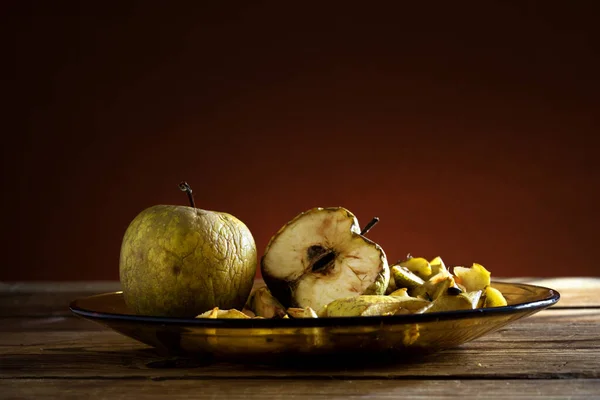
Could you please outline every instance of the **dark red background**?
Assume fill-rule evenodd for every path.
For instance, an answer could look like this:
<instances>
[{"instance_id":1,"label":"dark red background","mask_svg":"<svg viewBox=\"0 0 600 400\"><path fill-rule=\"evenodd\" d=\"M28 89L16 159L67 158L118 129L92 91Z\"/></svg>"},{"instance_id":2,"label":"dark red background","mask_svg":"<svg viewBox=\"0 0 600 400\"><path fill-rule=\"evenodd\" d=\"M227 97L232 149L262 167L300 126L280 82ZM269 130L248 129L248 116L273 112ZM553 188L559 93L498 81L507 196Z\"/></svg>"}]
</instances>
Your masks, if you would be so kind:
<instances>
[{"instance_id":1,"label":"dark red background","mask_svg":"<svg viewBox=\"0 0 600 400\"><path fill-rule=\"evenodd\" d=\"M158 203L186 204L186 197L176 187L183 178L193 186L200 208L230 212L245 221L254 234L260 254L272 234L297 213L315 206L345 205L365 224L375 214L382 220L369 236L382 245L392 262L406 254L443 257L449 264L483 263L496 276L598 275L598 190L600 166L598 156L600 66L597 9L593 1L358 2L204 2L191 6L183 2L2 2L2 40L4 92L2 201L3 221L2 280L66 280L117 279L120 240L131 219L144 208Z\"/></svg>"}]
</instances>

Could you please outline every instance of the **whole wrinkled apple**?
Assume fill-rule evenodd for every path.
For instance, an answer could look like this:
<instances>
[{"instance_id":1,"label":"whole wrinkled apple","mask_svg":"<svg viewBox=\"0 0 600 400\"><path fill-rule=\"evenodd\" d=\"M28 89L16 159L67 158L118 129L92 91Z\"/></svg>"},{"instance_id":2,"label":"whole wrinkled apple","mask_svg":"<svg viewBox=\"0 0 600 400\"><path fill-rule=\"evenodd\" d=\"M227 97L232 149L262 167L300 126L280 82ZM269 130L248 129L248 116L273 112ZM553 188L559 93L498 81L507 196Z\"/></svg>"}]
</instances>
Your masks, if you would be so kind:
<instances>
[{"instance_id":1,"label":"whole wrinkled apple","mask_svg":"<svg viewBox=\"0 0 600 400\"><path fill-rule=\"evenodd\" d=\"M126 230L122 243L120 258L120 279L126 304L135 313L141 315L180 317L193 317L215 307L222 309L242 309L250 293L257 268L257 253L253 236L245 224L235 217L227 213L202 210L195 207L191 190L188 184L182 181L180 188L187 192L192 206L157 205L144 210L134 218Z\"/></svg>"}]
</instances>

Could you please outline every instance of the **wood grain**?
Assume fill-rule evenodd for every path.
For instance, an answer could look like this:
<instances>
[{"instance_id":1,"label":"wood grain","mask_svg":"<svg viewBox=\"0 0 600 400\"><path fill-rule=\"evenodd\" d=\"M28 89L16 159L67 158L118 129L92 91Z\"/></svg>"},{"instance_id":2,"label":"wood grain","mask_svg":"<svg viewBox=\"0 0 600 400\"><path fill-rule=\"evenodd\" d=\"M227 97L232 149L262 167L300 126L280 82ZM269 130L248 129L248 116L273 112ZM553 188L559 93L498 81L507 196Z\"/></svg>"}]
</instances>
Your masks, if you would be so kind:
<instances>
[{"instance_id":1,"label":"wood grain","mask_svg":"<svg viewBox=\"0 0 600 400\"><path fill-rule=\"evenodd\" d=\"M514 281L556 288L563 296L557 306L540 312L462 346L418 359L402 360L392 364L357 364L345 359L335 366L301 364L282 366L232 364L199 359L165 358L149 347L92 322L74 317L66 307L73 298L119 289L115 283L31 284L0 285L0 395L1 399L42 398L139 398L143 399L162 398L186 399L203 395L209 398L279 399L310 398L364 398L383 399L403 397L416 398L600 398L600 305L597 294L600 290L600 278L535 279L515 277Z\"/></svg>"},{"instance_id":2,"label":"wood grain","mask_svg":"<svg viewBox=\"0 0 600 400\"><path fill-rule=\"evenodd\" d=\"M600 307L600 278L596 277L577 277L555 278L538 278L519 277L515 278L500 278L499 281L530 284L549 288L557 290L561 296L560 300L553 308L582 307Z\"/></svg>"},{"instance_id":3,"label":"wood grain","mask_svg":"<svg viewBox=\"0 0 600 400\"><path fill-rule=\"evenodd\" d=\"M40 317L53 316L68 316L72 314L68 307L71 302L75 299L101 293L102 292L89 292L79 291L76 292L38 293L0 293L0 317L36 316Z\"/></svg>"},{"instance_id":4,"label":"wood grain","mask_svg":"<svg viewBox=\"0 0 600 400\"><path fill-rule=\"evenodd\" d=\"M599 348L589 349L548 350L473 348L453 349L414 361L407 361L392 365L354 364L346 358L339 366L327 368L319 365L299 364L285 366L241 365L222 363L209 364L202 361L179 359L166 363L151 350L137 347L129 347L113 343L113 349L70 346L63 341L43 350L43 355L38 353L20 354L10 353L2 355L0 378L97 379L135 379L139 378L160 379L218 379L241 378L281 379L286 378L307 379L317 377L330 377L340 379L440 379L549 379L600 378L600 352ZM161 368L151 368L158 363Z\"/></svg>"},{"instance_id":5,"label":"wood grain","mask_svg":"<svg viewBox=\"0 0 600 400\"><path fill-rule=\"evenodd\" d=\"M535 380L446 380L425 381L413 379L399 380L341 380L335 379L301 380L294 379L266 380L235 379L229 380L184 379L171 381L145 379L129 380L73 380L8 379L0 382L0 391L5 399L19 398L54 399L104 398L113 400L126 399L168 399L172 400L193 398L236 399L304 399L325 398L330 400L341 399L360 399L435 398L457 398L466 399L479 398L494 399L535 398L554 399L558 398L581 399L595 398L600 392L600 379L557 381Z\"/></svg>"},{"instance_id":6,"label":"wood grain","mask_svg":"<svg viewBox=\"0 0 600 400\"><path fill-rule=\"evenodd\" d=\"M107 330L107 328L87 320L70 315L64 316L38 317L0 317L0 332L19 332L23 333L33 331L45 331L49 332L56 331L94 331Z\"/></svg>"},{"instance_id":7,"label":"wood grain","mask_svg":"<svg viewBox=\"0 0 600 400\"><path fill-rule=\"evenodd\" d=\"M103 293L113 292L121 290L120 283L112 281L108 282L26 282L0 283L0 317L33 316L67 316L72 314L68 308L70 302L78 298Z\"/></svg>"},{"instance_id":8,"label":"wood grain","mask_svg":"<svg viewBox=\"0 0 600 400\"><path fill-rule=\"evenodd\" d=\"M395 365L345 366L335 369L319 369L314 366L277 367L267 366L244 366L221 363L202 363L195 361L182 361L183 368L150 368L147 364L164 359L151 348L106 329L81 330L55 329L62 324L72 327L73 320L53 321L53 330L41 329L21 321L26 328L21 331L6 330L0 333L1 378L129 378L178 379L182 377L209 379L220 379L233 376L249 378L324 377L330 376L345 379L432 378L448 377L477 379L494 378L600 378L600 310L552 310L544 311L458 348L429 356L421 360L414 360Z\"/></svg>"}]
</instances>

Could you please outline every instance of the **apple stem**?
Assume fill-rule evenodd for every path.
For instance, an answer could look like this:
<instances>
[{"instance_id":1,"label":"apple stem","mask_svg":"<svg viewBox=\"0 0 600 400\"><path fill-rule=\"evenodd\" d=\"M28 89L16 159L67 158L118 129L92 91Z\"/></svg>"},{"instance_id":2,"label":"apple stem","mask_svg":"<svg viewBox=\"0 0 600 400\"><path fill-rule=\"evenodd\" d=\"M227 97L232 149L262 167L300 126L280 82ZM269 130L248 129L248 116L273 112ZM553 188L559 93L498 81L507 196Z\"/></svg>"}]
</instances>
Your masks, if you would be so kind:
<instances>
[{"instance_id":1,"label":"apple stem","mask_svg":"<svg viewBox=\"0 0 600 400\"><path fill-rule=\"evenodd\" d=\"M179 189L182 191L186 192L187 195L191 206L193 208L195 208L195 203L192 190L190 186L187 182L183 181L179 184Z\"/></svg>"},{"instance_id":2,"label":"apple stem","mask_svg":"<svg viewBox=\"0 0 600 400\"><path fill-rule=\"evenodd\" d=\"M361 232L361 235L365 235L367 233L379 222L379 218L378 217L374 217L363 229Z\"/></svg>"}]
</instances>

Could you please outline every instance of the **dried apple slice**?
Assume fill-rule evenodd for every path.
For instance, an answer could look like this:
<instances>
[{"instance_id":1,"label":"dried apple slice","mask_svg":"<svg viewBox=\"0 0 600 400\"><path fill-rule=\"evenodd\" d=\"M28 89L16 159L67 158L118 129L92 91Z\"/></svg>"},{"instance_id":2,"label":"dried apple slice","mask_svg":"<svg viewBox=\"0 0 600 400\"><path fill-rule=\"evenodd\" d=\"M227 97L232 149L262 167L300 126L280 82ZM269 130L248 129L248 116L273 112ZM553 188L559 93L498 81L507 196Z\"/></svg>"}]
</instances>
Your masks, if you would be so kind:
<instances>
[{"instance_id":1,"label":"dried apple slice","mask_svg":"<svg viewBox=\"0 0 600 400\"><path fill-rule=\"evenodd\" d=\"M485 290L485 296L484 307L495 307L506 306L507 302L503 295L499 290L494 288L488 285Z\"/></svg>"},{"instance_id":2,"label":"dried apple slice","mask_svg":"<svg viewBox=\"0 0 600 400\"><path fill-rule=\"evenodd\" d=\"M474 309L473 303L473 299L469 297L464 294L460 294L455 296L451 295L445 295L441 296L432 302L431 306L424 313L440 312L444 311L467 310Z\"/></svg>"},{"instance_id":3,"label":"dried apple slice","mask_svg":"<svg viewBox=\"0 0 600 400\"><path fill-rule=\"evenodd\" d=\"M260 316L266 318L283 318L286 314L285 308L281 304L269 291L267 287L260 287L251 293L251 294L247 301L245 308L253 312L255 316Z\"/></svg>"},{"instance_id":4,"label":"dried apple slice","mask_svg":"<svg viewBox=\"0 0 600 400\"><path fill-rule=\"evenodd\" d=\"M425 282L424 280L406 268L399 265L395 265L391 267L391 273L393 278L395 282L395 286L400 289L402 288L406 288L410 290L422 286Z\"/></svg>"},{"instance_id":5,"label":"dried apple slice","mask_svg":"<svg viewBox=\"0 0 600 400\"><path fill-rule=\"evenodd\" d=\"M372 316L377 315L393 315L401 306L401 301L399 297L366 295L337 299L326 306L326 317L332 317Z\"/></svg>"},{"instance_id":6,"label":"dried apple slice","mask_svg":"<svg viewBox=\"0 0 600 400\"><path fill-rule=\"evenodd\" d=\"M402 261L398 265L405 268L422 279L427 280L432 274L432 268L429 262L425 258L419 257L413 257L408 255L406 260Z\"/></svg>"},{"instance_id":7,"label":"dried apple slice","mask_svg":"<svg viewBox=\"0 0 600 400\"><path fill-rule=\"evenodd\" d=\"M318 316L316 312L310 307L305 307L307 308L288 308L287 311L287 315L291 316L293 318L318 318Z\"/></svg>"},{"instance_id":8,"label":"dried apple slice","mask_svg":"<svg viewBox=\"0 0 600 400\"><path fill-rule=\"evenodd\" d=\"M447 269L441 257L437 256L429 262L431 269L431 273L430 277L432 277L440 273L447 272Z\"/></svg>"},{"instance_id":9,"label":"dried apple slice","mask_svg":"<svg viewBox=\"0 0 600 400\"><path fill-rule=\"evenodd\" d=\"M236 309L221 310L217 307L213 308L213 309L199 315L194 318L198 318L219 319L250 319L249 316Z\"/></svg>"},{"instance_id":10,"label":"dried apple slice","mask_svg":"<svg viewBox=\"0 0 600 400\"><path fill-rule=\"evenodd\" d=\"M457 282L464 286L467 292L483 290L490 285L490 272L481 265L476 263L474 263L472 267L468 268L457 266L453 268L453 272L457 279Z\"/></svg>"}]
</instances>

